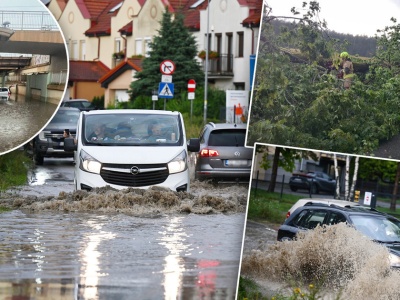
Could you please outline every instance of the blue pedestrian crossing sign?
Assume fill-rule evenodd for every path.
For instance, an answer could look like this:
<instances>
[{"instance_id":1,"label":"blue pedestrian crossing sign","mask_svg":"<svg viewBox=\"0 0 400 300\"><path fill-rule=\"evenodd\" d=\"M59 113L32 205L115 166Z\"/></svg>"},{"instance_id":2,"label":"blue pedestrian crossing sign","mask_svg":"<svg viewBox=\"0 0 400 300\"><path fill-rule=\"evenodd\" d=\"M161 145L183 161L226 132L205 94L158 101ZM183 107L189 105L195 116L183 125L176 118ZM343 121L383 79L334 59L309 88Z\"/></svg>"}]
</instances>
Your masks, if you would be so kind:
<instances>
[{"instance_id":1,"label":"blue pedestrian crossing sign","mask_svg":"<svg viewBox=\"0 0 400 300\"><path fill-rule=\"evenodd\" d=\"M168 83L162 82L160 83L159 84L158 97L163 98L173 98L174 94L174 84L172 83Z\"/></svg>"}]
</instances>

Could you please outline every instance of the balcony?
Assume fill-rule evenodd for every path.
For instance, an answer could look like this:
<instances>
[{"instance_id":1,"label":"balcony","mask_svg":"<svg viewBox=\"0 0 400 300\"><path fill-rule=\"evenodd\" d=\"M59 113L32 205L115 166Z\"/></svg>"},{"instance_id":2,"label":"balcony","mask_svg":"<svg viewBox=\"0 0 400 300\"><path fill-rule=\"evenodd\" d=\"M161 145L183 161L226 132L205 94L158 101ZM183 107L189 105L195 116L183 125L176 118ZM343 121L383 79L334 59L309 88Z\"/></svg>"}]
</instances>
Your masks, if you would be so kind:
<instances>
[{"instance_id":1,"label":"balcony","mask_svg":"<svg viewBox=\"0 0 400 300\"><path fill-rule=\"evenodd\" d=\"M208 74L209 78L234 77L233 70L233 55L231 54L220 54L218 58L212 58L208 60ZM206 63L205 58L202 62L203 70L204 72L206 69Z\"/></svg>"}]
</instances>

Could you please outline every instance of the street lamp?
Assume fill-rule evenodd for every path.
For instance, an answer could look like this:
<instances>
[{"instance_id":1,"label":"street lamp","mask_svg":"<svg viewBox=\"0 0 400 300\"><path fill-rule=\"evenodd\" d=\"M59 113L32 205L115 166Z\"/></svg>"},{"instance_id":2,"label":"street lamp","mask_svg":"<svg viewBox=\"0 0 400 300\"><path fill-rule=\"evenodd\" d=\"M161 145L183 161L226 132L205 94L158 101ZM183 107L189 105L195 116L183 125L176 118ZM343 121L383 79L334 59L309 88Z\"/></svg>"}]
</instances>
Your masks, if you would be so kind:
<instances>
[{"instance_id":1,"label":"street lamp","mask_svg":"<svg viewBox=\"0 0 400 300\"><path fill-rule=\"evenodd\" d=\"M204 99L204 124L208 123L207 122L207 108L208 88L208 77L209 49L210 45L209 44L209 14L210 8L209 10L210 1L212 0L206 0L208 1L207 6L207 23L206 42L206 51L205 74L205 80Z\"/></svg>"}]
</instances>

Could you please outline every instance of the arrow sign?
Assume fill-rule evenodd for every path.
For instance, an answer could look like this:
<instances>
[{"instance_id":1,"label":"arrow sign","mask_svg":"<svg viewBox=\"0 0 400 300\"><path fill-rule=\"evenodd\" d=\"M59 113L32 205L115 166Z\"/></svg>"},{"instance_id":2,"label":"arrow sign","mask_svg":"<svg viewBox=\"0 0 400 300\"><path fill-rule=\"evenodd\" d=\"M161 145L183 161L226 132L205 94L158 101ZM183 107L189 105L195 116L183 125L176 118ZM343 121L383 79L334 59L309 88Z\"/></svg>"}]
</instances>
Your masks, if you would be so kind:
<instances>
[{"instance_id":1,"label":"arrow sign","mask_svg":"<svg viewBox=\"0 0 400 300\"><path fill-rule=\"evenodd\" d=\"M195 92L196 84L195 80L194 79L190 79L188 82L188 92L190 93Z\"/></svg>"},{"instance_id":2,"label":"arrow sign","mask_svg":"<svg viewBox=\"0 0 400 300\"><path fill-rule=\"evenodd\" d=\"M160 65L160 70L162 74L167 75L172 75L174 73L175 69L175 63L170 60L164 60Z\"/></svg>"},{"instance_id":3,"label":"arrow sign","mask_svg":"<svg viewBox=\"0 0 400 300\"><path fill-rule=\"evenodd\" d=\"M173 98L174 94L174 84L172 83L164 83L162 82L159 84L158 97L163 98Z\"/></svg>"}]
</instances>

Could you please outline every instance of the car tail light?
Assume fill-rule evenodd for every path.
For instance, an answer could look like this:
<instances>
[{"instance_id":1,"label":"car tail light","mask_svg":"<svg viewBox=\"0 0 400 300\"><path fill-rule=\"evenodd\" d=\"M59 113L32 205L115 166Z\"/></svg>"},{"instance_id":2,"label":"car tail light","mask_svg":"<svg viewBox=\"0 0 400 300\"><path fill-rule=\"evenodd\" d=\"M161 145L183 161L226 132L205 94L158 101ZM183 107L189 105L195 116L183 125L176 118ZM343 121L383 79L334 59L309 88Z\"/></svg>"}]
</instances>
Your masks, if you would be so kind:
<instances>
[{"instance_id":1,"label":"car tail light","mask_svg":"<svg viewBox=\"0 0 400 300\"><path fill-rule=\"evenodd\" d=\"M200 157L215 157L219 156L219 154L217 150L214 150L205 148L200 151Z\"/></svg>"},{"instance_id":2,"label":"car tail light","mask_svg":"<svg viewBox=\"0 0 400 300\"><path fill-rule=\"evenodd\" d=\"M288 211L286 215L286 218L289 218L290 215L290 211Z\"/></svg>"}]
</instances>

